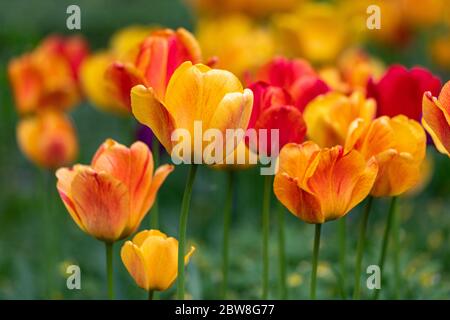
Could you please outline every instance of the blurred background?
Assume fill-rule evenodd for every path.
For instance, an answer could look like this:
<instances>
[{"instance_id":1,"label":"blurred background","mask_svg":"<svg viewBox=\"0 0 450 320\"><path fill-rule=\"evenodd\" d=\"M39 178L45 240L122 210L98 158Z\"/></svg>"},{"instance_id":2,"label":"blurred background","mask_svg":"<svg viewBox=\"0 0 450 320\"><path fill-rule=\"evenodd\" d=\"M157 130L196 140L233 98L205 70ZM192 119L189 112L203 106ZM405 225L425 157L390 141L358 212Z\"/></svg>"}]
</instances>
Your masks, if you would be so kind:
<instances>
[{"instance_id":1,"label":"blurred background","mask_svg":"<svg viewBox=\"0 0 450 320\"><path fill-rule=\"evenodd\" d=\"M421 9L425 1L409 1L408 10L400 11L389 5L381 17L393 28L372 38L365 35L365 6L349 1L319 1L320 5L331 6L316 17L313 9L291 9L300 4L296 1L240 1L197 1L196 5L179 0L146 0L124 1L117 0L77 1L70 0L14 1L0 0L0 274L0 299L94 299L106 297L106 287L103 244L81 232L69 216L53 187L49 193L46 185L57 183L48 173L32 165L19 151L16 140L16 125L18 120L7 75L7 65L11 58L31 50L47 35L81 33L89 42L92 51L108 47L108 42L113 32L130 25L164 26L172 28L183 27L198 34L205 56L219 55L223 64L230 60L243 59L229 68L238 74L268 60L274 53L306 57L319 68L334 63L341 52L357 44L386 65L400 63L408 67L422 65L441 77L443 83L450 78L450 39L447 22L435 21L430 11L437 15L448 9L448 1L442 1L444 7ZM401 198L398 212L401 220L398 238L401 249L396 255L400 261L402 280L401 292L395 292L392 277L392 254L388 255L382 298L400 297L410 299L448 298L450 294L450 161L429 145L428 150L430 169L429 178L418 192ZM218 299L221 280L221 260L223 212L226 172L201 167L195 184L188 226L188 240L198 248L188 268L187 292L192 299ZM238 172L230 245L229 298L259 298L261 284L261 224L262 180L258 167ZM135 131L138 127L134 119L104 113L85 101L70 113L76 127L80 148L78 163L89 163L98 146L108 137L128 145L135 140ZM324 225L318 273L318 298L349 298L353 285L353 268L361 205L348 215L347 265L348 271L345 288L340 287L338 272L338 225L334 221ZM288 292L290 299L308 298L310 261L314 229L286 212L286 237ZM159 193L161 231L177 237L178 217L187 169L178 165ZM387 214L388 201L376 200L369 223L367 247L363 265L376 264ZM122 299L145 299L147 294L137 287L118 257L120 245L116 245L114 257L116 296ZM283 210L274 197L272 203L270 265L270 298L278 298L276 210ZM277 41L304 29L302 22L320 26L306 34L324 38L318 48L285 48ZM81 30L76 32L66 29L66 7L75 3L81 7ZM67 290L66 285L66 267L72 263L81 267L81 290ZM231 52L224 52L222 40L225 34L237 34ZM241 24L260 30L261 34L251 37L240 35ZM173 299L175 286L159 297ZM267 32L275 32L276 41L266 40ZM53 238L50 249L44 241L49 233ZM52 255L48 260L58 261L57 266L46 263L45 255ZM148 229L150 221L146 217L140 229ZM363 286L362 296L367 297L372 293ZM161 163L168 163L171 159L165 154ZM428 10L428 15L424 17L418 13ZM340 10L326 11L336 5ZM250 42L255 47L246 50Z\"/></svg>"}]
</instances>

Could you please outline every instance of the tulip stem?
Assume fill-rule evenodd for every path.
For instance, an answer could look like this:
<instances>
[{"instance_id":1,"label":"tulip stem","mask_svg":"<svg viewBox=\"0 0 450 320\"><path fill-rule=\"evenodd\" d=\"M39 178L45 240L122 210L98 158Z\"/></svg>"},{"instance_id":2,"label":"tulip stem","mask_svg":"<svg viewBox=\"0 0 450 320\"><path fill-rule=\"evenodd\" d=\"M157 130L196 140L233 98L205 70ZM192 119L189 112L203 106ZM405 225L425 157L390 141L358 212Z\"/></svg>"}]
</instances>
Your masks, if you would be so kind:
<instances>
[{"instance_id":1,"label":"tulip stem","mask_svg":"<svg viewBox=\"0 0 450 320\"><path fill-rule=\"evenodd\" d=\"M360 298L360 294L361 288L360 283L361 277L362 261L364 250L366 238L366 231L369 217L373 201L373 197L369 196L366 203L361 222L360 226L359 237L357 247L357 251L355 269L355 284L353 298L356 300Z\"/></svg>"},{"instance_id":2,"label":"tulip stem","mask_svg":"<svg viewBox=\"0 0 450 320\"><path fill-rule=\"evenodd\" d=\"M159 212L158 195L156 195L154 203L152 207L151 215L150 216L150 225L152 229L159 229ZM152 138L152 153L154 162L154 166L155 170L158 168L160 161L160 145L158 140L154 135Z\"/></svg>"},{"instance_id":3,"label":"tulip stem","mask_svg":"<svg viewBox=\"0 0 450 320\"><path fill-rule=\"evenodd\" d=\"M228 184L224 207L223 236L223 248L222 271L222 299L226 299L227 295L228 281L229 255L229 232L231 220L233 201L234 192L234 188L235 180L234 173L231 169L228 173Z\"/></svg>"},{"instance_id":4,"label":"tulip stem","mask_svg":"<svg viewBox=\"0 0 450 320\"><path fill-rule=\"evenodd\" d=\"M188 217L193 184L194 182L197 169L197 164L191 164L189 168L189 172L182 201L180 217L179 228L179 239L178 262L178 269L177 292L177 300L184 300L184 287L185 283L184 270L184 257L186 236L186 232Z\"/></svg>"},{"instance_id":5,"label":"tulip stem","mask_svg":"<svg viewBox=\"0 0 450 320\"><path fill-rule=\"evenodd\" d=\"M272 175L266 175L264 179L263 203L262 210L262 239L263 255L262 278L262 299L268 299L269 279L269 235L270 213L270 204Z\"/></svg>"},{"instance_id":6,"label":"tulip stem","mask_svg":"<svg viewBox=\"0 0 450 320\"><path fill-rule=\"evenodd\" d=\"M396 207L397 197L392 197L389 210L387 223L386 226L383 239L381 254L380 256L378 265L380 269L380 276L382 279L383 268L386 256L389 240L390 232L393 222L395 214ZM380 289L377 289L374 294L374 300L378 299L380 291Z\"/></svg>"},{"instance_id":7,"label":"tulip stem","mask_svg":"<svg viewBox=\"0 0 450 320\"><path fill-rule=\"evenodd\" d=\"M400 260L399 262L400 256L399 246L400 244L400 219L399 215L395 215L394 217L393 226L393 243L394 261L394 265L395 287L395 299L399 299L400 297L401 283Z\"/></svg>"},{"instance_id":8,"label":"tulip stem","mask_svg":"<svg viewBox=\"0 0 450 320\"><path fill-rule=\"evenodd\" d=\"M106 254L106 270L107 274L108 294L108 298L111 300L115 299L114 298L113 283L113 244L108 242L105 242Z\"/></svg>"},{"instance_id":9,"label":"tulip stem","mask_svg":"<svg viewBox=\"0 0 450 320\"><path fill-rule=\"evenodd\" d=\"M343 297L345 300L346 296L346 292L345 288L346 282L346 245L347 239L346 231L347 227L346 222L346 218L345 216L338 220L339 245L339 260L340 270L341 280L340 278L341 283L340 285L342 289L343 293Z\"/></svg>"},{"instance_id":10,"label":"tulip stem","mask_svg":"<svg viewBox=\"0 0 450 320\"><path fill-rule=\"evenodd\" d=\"M316 297L316 286L317 270L319 254L320 240L321 232L321 228L322 224L316 224L315 227L315 231L314 244L312 260L312 270L311 274L310 291L310 299L315 301Z\"/></svg>"},{"instance_id":11,"label":"tulip stem","mask_svg":"<svg viewBox=\"0 0 450 320\"><path fill-rule=\"evenodd\" d=\"M283 208L280 203L277 211L278 223L278 243L279 265L279 277L280 295L280 299L287 299L286 275L286 264L285 241L285 223L284 219L285 217L285 213Z\"/></svg>"},{"instance_id":12,"label":"tulip stem","mask_svg":"<svg viewBox=\"0 0 450 320\"><path fill-rule=\"evenodd\" d=\"M153 300L154 292L154 290L149 290L148 293L148 300Z\"/></svg>"}]
</instances>

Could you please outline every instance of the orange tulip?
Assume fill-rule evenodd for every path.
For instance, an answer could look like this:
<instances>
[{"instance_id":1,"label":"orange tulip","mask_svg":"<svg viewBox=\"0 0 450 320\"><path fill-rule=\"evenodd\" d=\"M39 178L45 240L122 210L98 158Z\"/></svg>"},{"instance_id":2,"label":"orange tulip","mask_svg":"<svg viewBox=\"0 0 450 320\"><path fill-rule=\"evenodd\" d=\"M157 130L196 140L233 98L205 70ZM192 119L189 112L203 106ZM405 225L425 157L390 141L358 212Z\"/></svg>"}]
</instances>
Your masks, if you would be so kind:
<instances>
[{"instance_id":1,"label":"orange tulip","mask_svg":"<svg viewBox=\"0 0 450 320\"><path fill-rule=\"evenodd\" d=\"M81 38L77 37L65 39L55 36L48 38L38 47L33 51L22 56L14 59L8 64L8 72L12 87L16 105L18 112L22 114L36 112L39 110L51 108L55 109L64 110L71 108L78 103L81 97L78 81L79 67L87 55L88 51L86 43Z\"/></svg>"},{"instance_id":2,"label":"orange tulip","mask_svg":"<svg viewBox=\"0 0 450 320\"><path fill-rule=\"evenodd\" d=\"M138 286L148 291L162 291L168 289L173 283L177 277L178 258L178 241L174 238L168 237L163 233L157 230L145 230L135 235L132 241L128 241L122 246L121 253L122 260L126 268L135 281ZM185 263L186 265L196 248L191 247L189 252L185 256Z\"/></svg>"},{"instance_id":3,"label":"orange tulip","mask_svg":"<svg viewBox=\"0 0 450 320\"><path fill-rule=\"evenodd\" d=\"M237 129L246 130L252 110L253 96L251 90L243 88L238 78L228 71L212 69L202 64L193 65L189 60L180 66L174 73L169 82L165 96L160 100L153 88L147 88L141 85L135 86L131 92L131 101L133 113L137 120L152 129L157 138L166 149L169 154L182 141L171 141L173 131L179 129L189 132L189 141L183 141L183 151L187 152L179 156L184 160L200 159L207 164L214 164L209 157L205 157L203 152L206 144L204 140L200 151L193 142L199 138L194 130L197 121L201 124L203 132L209 129L218 130L225 138L227 129ZM226 148L227 140L223 139L221 146L224 158L235 149Z\"/></svg>"},{"instance_id":4,"label":"orange tulip","mask_svg":"<svg viewBox=\"0 0 450 320\"><path fill-rule=\"evenodd\" d=\"M349 126L355 119L360 118L370 121L375 117L376 109L376 105L374 99L366 99L362 93L357 91L353 93L350 97L340 93L332 92L318 97L309 103L306 107L303 114L308 130L307 134L310 139L322 147L331 147L335 145L344 145Z\"/></svg>"},{"instance_id":5,"label":"orange tulip","mask_svg":"<svg viewBox=\"0 0 450 320\"><path fill-rule=\"evenodd\" d=\"M186 61L197 63L201 62L201 53L199 45L193 35L185 29L181 28L175 31L170 29L159 29L152 32L142 43L139 51L134 63L124 63L118 60L110 66L107 71L106 76L112 83L113 88L112 92L122 105L129 109L131 108L130 93L132 87L139 84L143 84L147 87L152 87L157 96L160 98L164 97L168 82L173 73L180 64Z\"/></svg>"},{"instance_id":6,"label":"orange tulip","mask_svg":"<svg viewBox=\"0 0 450 320\"><path fill-rule=\"evenodd\" d=\"M363 156L355 150L345 153L341 146L322 149L310 140L300 145L292 143L282 148L279 157L279 168L274 181L274 192L279 201L293 214L307 223L319 224L342 217L365 198L369 193L376 178L378 167L375 159L365 160Z\"/></svg>"},{"instance_id":7,"label":"orange tulip","mask_svg":"<svg viewBox=\"0 0 450 320\"><path fill-rule=\"evenodd\" d=\"M432 96L431 92L425 92L423 99L423 114L422 123L424 127L431 136L436 147L440 152L450 157L450 81L443 86L438 98Z\"/></svg>"},{"instance_id":8,"label":"orange tulip","mask_svg":"<svg viewBox=\"0 0 450 320\"><path fill-rule=\"evenodd\" d=\"M425 156L426 148L426 136L422 127L415 120L409 119L406 116L401 115L391 118L384 116L380 117L370 123L361 119L354 121L349 130L344 150L349 151L355 149L362 153L366 160L375 157L379 166L379 171L371 195L378 197L383 196L397 196L407 191L415 186L421 179L420 169Z\"/></svg>"},{"instance_id":9,"label":"orange tulip","mask_svg":"<svg viewBox=\"0 0 450 320\"><path fill-rule=\"evenodd\" d=\"M100 240L110 243L128 236L137 230L140 223L154 203L157 191L174 167L170 165L163 165L157 169L153 176L153 160L151 152L143 142L136 142L129 148L109 139L102 144L93 158L90 166L76 165L72 168L61 168L55 173L58 179L57 188L61 197L72 218L82 230Z\"/></svg>"},{"instance_id":10,"label":"orange tulip","mask_svg":"<svg viewBox=\"0 0 450 320\"><path fill-rule=\"evenodd\" d=\"M78 146L76 134L71 122L67 116L60 112L47 110L30 117L25 118L18 123L17 130L17 138L19 146L22 151L29 160L39 166L50 169L55 169L61 166L69 164L75 160L78 150Z\"/></svg>"}]
</instances>

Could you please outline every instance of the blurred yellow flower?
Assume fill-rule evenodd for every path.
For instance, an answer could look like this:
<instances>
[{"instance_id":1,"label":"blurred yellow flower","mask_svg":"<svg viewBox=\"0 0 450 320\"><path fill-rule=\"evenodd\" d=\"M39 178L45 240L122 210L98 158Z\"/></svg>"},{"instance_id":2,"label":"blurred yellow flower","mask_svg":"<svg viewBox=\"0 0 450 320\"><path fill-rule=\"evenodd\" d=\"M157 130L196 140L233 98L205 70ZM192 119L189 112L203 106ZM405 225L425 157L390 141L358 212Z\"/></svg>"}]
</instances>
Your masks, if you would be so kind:
<instances>
[{"instance_id":1,"label":"blurred yellow flower","mask_svg":"<svg viewBox=\"0 0 450 320\"><path fill-rule=\"evenodd\" d=\"M169 237L165 234L157 230L145 230L135 235L132 241L126 241L121 250L121 258L126 268L135 281L138 286L148 291L162 291L168 289L177 278L178 262L178 242L175 238ZM184 262L187 264L191 256L195 252L195 247L191 247L189 251L185 256Z\"/></svg>"},{"instance_id":2,"label":"blurred yellow flower","mask_svg":"<svg viewBox=\"0 0 450 320\"><path fill-rule=\"evenodd\" d=\"M208 14L219 15L233 13L242 13L254 16L264 16L274 12L290 10L302 0L184 0L193 6L200 14Z\"/></svg>"},{"instance_id":3,"label":"blurred yellow flower","mask_svg":"<svg viewBox=\"0 0 450 320\"><path fill-rule=\"evenodd\" d=\"M338 55L345 47L349 39L349 31L343 16L336 6L330 3L309 3L299 6L294 13L281 14L273 18L273 24L280 41L277 44L286 56L300 56L317 63L324 63L334 61Z\"/></svg>"},{"instance_id":4,"label":"blurred yellow flower","mask_svg":"<svg viewBox=\"0 0 450 320\"><path fill-rule=\"evenodd\" d=\"M245 72L254 70L271 59L275 52L275 46L273 36L269 30L257 24L248 17L241 15L234 15L215 18L201 18L198 23L196 29L196 35L201 47L204 57L217 57L218 60L214 67L228 70L242 78Z\"/></svg>"}]
</instances>

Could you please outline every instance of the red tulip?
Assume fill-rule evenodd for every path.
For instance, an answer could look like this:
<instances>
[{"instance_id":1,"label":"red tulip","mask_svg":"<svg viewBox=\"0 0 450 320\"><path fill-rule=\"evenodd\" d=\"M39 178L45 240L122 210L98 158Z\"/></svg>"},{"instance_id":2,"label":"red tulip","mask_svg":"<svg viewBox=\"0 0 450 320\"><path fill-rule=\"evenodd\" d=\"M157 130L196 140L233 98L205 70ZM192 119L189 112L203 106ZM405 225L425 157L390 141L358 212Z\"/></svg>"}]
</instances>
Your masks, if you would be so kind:
<instances>
[{"instance_id":1,"label":"red tulip","mask_svg":"<svg viewBox=\"0 0 450 320\"><path fill-rule=\"evenodd\" d=\"M417 121L420 121L422 110L422 99L424 92L429 91L435 96L439 94L441 83L440 79L424 68L418 67L414 67L409 70L400 65L395 65L390 67L377 84L370 79L367 89L367 96L374 98L377 102L378 116L386 115L391 117L402 114Z\"/></svg>"},{"instance_id":2,"label":"red tulip","mask_svg":"<svg viewBox=\"0 0 450 320\"><path fill-rule=\"evenodd\" d=\"M280 87L270 85L264 82L256 82L248 87L253 91L254 97L253 109L248 128L251 129L256 129L256 133L257 143L255 144L248 140L246 141L252 151L257 152L267 151L267 155L272 155L271 144L272 138L271 133L271 129L279 129L279 149L289 142L294 142L298 143L302 142L306 133L306 127L302 113L298 107L294 105L291 97L287 91ZM260 129L267 129L267 139L259 139L261 134Z\"/></svg>"},{"instance_id":3,"label":"red tulip","mask_svg":"<svg viewBox=\"0 0 450 320\"><path fill-rule=\"evenodd\" d=\"M271 85L280 87L288 91L292 98L293 104L299 108L302 111L309 102L319 95L327 92L330 90L326 83L320 79L312 67L307 61L299 59L294 59L290 60L284 57L276 57L271 61L260 69L256 76L256 80L265 82Z\"/></svg>"}]
</instances>

